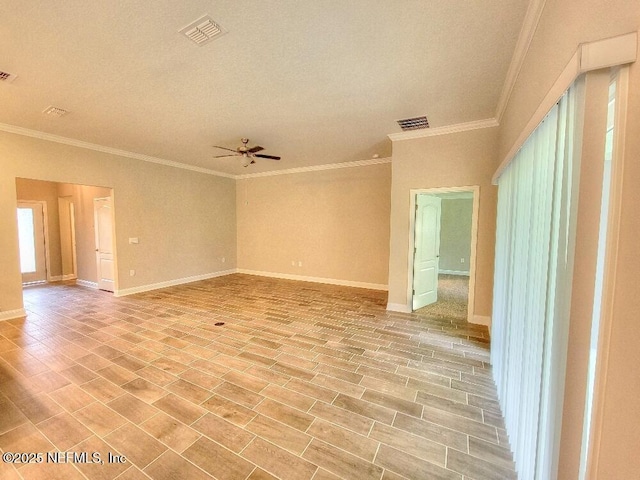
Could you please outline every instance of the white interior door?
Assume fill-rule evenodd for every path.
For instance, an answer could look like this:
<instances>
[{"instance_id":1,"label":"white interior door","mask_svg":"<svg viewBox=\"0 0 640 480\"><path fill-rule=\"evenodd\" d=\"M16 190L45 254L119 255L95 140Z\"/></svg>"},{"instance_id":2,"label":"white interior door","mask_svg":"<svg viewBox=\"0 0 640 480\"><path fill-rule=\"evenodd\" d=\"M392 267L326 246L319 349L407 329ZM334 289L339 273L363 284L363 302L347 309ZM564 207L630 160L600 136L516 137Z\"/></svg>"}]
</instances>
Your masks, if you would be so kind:
<instances>
[{"instance_id":1,"label":"white interior door","mask_svg":"<svg viewBox=\"0 0 640 480\"><path fill-rule=\"evenodd\" d=\"M105 198L94 198L94 205L95 234L96 244L97 284L99 289L113 292L115 275L113 245L113 231L111 198L107 197Z\"/></svg>"},{"instance_id":2,"label":"white interior door","mask_svg":"<svg viewBox=\"0 0 640 480\"><path fill-rule=\"evenodd\" d=\"M413 298L413 310L417 309L436 302L437 300L439 260L440 234L441 199L434 196L418 194L416 198L416 205L414 253Z\"/></svg>"},{"instance_id":3,"label":"white interior door","mask_svg":"<svg viewBox=\"0 0 640 480\"><path fill-rule=\"evenodd\" d=\"M20 259L22 278L22 283L29 283L47 281L45 238L45 228L43 204L39 203L23 202L19 202L17 210L19 239Z\"/></svg>"}]
</instances>

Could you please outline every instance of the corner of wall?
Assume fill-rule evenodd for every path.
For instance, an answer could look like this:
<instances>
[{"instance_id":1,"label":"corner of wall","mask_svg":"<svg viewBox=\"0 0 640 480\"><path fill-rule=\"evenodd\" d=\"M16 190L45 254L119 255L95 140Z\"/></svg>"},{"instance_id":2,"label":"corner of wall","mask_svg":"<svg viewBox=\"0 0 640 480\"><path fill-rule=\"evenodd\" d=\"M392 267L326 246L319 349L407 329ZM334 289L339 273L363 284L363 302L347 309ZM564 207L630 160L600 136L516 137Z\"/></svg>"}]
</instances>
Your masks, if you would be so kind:
<instances>
[{"instance_id":1,"label":"corner of wall","mask_svg":"<svg viewBox=\"0 0 640 480\"><path fill-rule=\"evenodd\" d=\"M395 303L388 303L386 309L388 311L406 313L412 313L412 310L408 305Z\"/></svg>"},{"instance_id":2,"label":"corner of wall","mask_svg":"<svg viewBox=\"0 0 640 480\"><path fill-rule=\"evenodd\" d=\"M491 326L491 317L489 316L473 315L473 316L469 323L487 326L490 330Z\"/></svg>"},{"instance_id":3,"label":"corner of wall","mask_svg":"<svg viewBox=\"0 0 640 480\"><path fill-rule=\"evenodd\" d=\"M0 311L0 321L4 321L18 318L25 317L26 316L26 312L24 308L20 308L22 309L18 309L7 311Z\"/></svg>"}]
</instances>

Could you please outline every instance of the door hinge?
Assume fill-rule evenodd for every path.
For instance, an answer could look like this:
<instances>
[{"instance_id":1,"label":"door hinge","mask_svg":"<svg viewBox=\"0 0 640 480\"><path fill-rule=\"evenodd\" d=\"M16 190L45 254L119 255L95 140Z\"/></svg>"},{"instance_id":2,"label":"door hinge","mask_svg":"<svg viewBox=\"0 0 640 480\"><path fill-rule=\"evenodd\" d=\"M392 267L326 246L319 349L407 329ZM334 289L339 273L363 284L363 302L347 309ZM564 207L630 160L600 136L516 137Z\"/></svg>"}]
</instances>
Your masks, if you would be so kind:
<instances>
[{"instance_id":1,"label":"door hinge","mask_svg":"<svg viewBox=\"0 0 640 480\"><path fill-rule=\"evenodd\" d=\"M412 293L414 296L416 292L415 290L415 288L412 292Z\"/></svg>"}]
</instances>

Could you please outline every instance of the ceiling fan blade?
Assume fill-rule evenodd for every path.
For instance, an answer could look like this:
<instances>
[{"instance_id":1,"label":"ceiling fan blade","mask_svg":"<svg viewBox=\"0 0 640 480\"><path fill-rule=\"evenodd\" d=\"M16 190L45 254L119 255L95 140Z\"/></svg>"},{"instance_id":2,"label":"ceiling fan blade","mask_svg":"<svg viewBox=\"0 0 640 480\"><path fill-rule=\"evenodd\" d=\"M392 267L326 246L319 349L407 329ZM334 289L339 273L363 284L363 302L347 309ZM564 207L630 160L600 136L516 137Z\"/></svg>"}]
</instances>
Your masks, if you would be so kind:
<instances>
[{"instance_id":1,"label":"ceiling fan blade","mask_svg":"<svg viewBox=\"0 0 640 480\"><path fill-rule=\"evenodd\" d=\"M280 160L281 158L282 157L269 155L261 154L255 154L254 157L269 159L276 160Z\"/></svg>"},{"instance_id":2,"label":"ceiling fan blade","mask_svg":"<svg viewBox=\"0 0 640 480\"><path fill-rule=\"evenodd\" d=\"M255 146L247 150L248 153L256 153L260 151L264 150L264 148L260 146Z\"/></svg>"},{"instance_id":3,"label":"ceiling fan blade","mask_svg":"<svg viewBox=\"0 0 640 480\"><path fill-rule=\"evenodd\" d=\"M212 147L225 150L230 151L236 153L238 153L237 150L231 149L225 147L217 146L213 145L215 146Z\"/></svg>"},{"instance_id":4,"label":"ceiling fan blade","mask_svg":"<svg viewBox=\"0 0 640 480\"><path fill-rule=\"evenodd\" d=\"M210 158L219 158L228 157L237 156L240 154L236 153L235 154L231 154L217 155Z\"/></svg>"}]
</instances>

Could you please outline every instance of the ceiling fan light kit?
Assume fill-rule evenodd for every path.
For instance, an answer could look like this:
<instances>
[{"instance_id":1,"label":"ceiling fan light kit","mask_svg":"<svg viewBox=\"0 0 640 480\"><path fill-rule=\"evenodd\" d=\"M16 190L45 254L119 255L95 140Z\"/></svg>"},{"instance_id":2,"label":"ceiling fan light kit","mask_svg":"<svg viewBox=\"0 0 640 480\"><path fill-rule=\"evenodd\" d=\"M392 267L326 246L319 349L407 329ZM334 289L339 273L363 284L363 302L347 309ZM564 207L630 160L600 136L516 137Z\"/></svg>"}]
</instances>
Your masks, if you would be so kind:
<instances>
[{"instance_id":1,"label":"ceiling fan light kit","mask_svg":"<svg viewBox=\"0 0 640 480\"><path fill-rule=\"evenodd\" d=\"M242 146L238 147L234 150L226 147L218 146L213 147L216 148L228 151L233 153L213 156L213 158L219 158L235 156L239 156L243 157L243 166L247 167L252 164L256 163L254 158L261 158L273 160L280 160L281 157L277 156L256 153L265 149L260 146L254 146L250 148L247 146L249 142L248 138L241 138Z\"/></svg>"}]
</instances>

